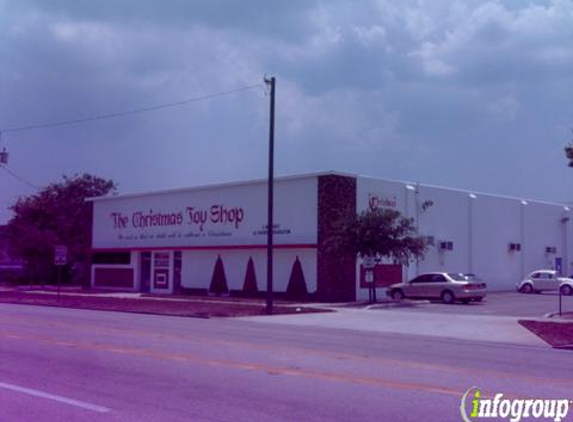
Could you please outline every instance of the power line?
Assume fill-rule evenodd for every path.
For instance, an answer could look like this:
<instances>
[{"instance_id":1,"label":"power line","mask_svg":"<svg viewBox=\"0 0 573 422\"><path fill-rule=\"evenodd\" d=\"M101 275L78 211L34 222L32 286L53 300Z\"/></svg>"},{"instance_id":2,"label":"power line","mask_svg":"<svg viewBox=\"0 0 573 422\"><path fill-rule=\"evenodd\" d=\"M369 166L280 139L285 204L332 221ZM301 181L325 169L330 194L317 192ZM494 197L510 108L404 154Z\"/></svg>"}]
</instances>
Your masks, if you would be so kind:
<instances>
[{"instance_id":1,"label":"power line","mask_svg":"<svg viewBox=\"0 0 573 422\"><path fill-rule=\"evenodd\" d=\"M8 169L6 166L0 165L0 167L10 175L21 182L36 190L40 190L40 187L35 185Z\"/></svg>"},{"instance_id":2,"label":"power line","mask_svg":"<svg viewBox=\"0 0 573 422\"><path fill-rule=\"evenodd\" d=\"M195 102L221 97L244 91L250 90L258 87L262 87L262 83L246 86L226 91L218 92L180 101L131 110L121 112L104 114L84 118L38 124L34 124L9 128L5 129L0 129L0 133L11 133L39 129L66 126L94 121L104 120L153 111L181 106Z\"/></svg>"}]
</instances>

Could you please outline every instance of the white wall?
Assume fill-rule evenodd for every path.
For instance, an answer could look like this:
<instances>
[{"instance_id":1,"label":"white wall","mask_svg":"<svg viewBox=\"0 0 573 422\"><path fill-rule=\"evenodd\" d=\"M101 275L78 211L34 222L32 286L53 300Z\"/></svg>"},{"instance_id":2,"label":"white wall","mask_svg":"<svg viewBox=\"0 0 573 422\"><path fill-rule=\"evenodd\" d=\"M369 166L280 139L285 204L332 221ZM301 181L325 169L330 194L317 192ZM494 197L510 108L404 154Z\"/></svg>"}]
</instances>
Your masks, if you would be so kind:
<instances>
[{"instance_id":1,"label":"white wall","mask_svg":"<svg viewBox=\"0 0 573 422\"><path fill-rule=\"evenodd\" d=\"M473 254L474 272L487 283L490 290L510 290L514 288L515 282L522 278L521 271L523 256L523 241L521 235L521 228L520 211L521 205L519 200L483 195L476 195L477 197L472 201L473 211ZM520 243L522 251L509 251L509 243Z\"/></svg>"},{"instance_id":2,"label":"white wall","mask_svg":"<svg viewBox=\"0 0 573 422\"><path fill-rule=\"evenodd\" d=\"M566 227L561 221L564 216L564 208L546 204L530 202L523 206L523 213L525 224L525 246L523 249L525 260L524 271L528 273L536 269L543 268L554 268L555 264L555 257L563 257L564 251L563 237ZM545 250L549 246L557 247L557 254L547 254ZM565 266L563 270L567 273Z\"/></svg>"},{"instance_id":3,"label":"white wall","mask_svg":"<svg viewBox=\"0 0 573 422\"><path fill-rule=\"evenodd\" d=\"M218 255L222 259L227 280L227 285L230 290L242 290L249 258L253 258L258 287L258 291L266 291L267 279L266 275L267 267L267 260L266 249L247 249L245 250L188 250L182 252L182 286L186 288L209 288ZM273 290L279 292L285 292L287 287L293 264L298 256L302 266L308 291L310 293L316 292L316 278L317 272L316 249L278 249L273 251Z\"/></svg>"},{"instance_id":4,"label":"white wall","mask_svg":"<svg viewBox=\"0 0 573 422\"><path fill-rule=\"evenodd\" d=\"M419 186L419 206L426 201L432 201L433 205L429 206L425 211L419 210L419 234L426 236L434 236L435 246L428 248L425 259L420 262L419 272L434 271L463 272L469 272L469 259L468 255L469 243L469 197L456 191L442 189L433 187ZM438 244L443 241L453 242L453 250L441 250Z\"/></svg>"},{"instance_id":5,"label":"white wall","mask_svg":"<svg viewBox=\"0 0 573 422\"><path fill-rule=\"evenodd\" d=\"M517 281L525 274L537 269L555 267L555 257L562 257L564 273L573 274L573 221L563 222L563 218L571 215L564 205L529 201L524 206L521 199L490 195L417 184L360 177L357 184L357 208L359 212L368 208L369 198L376 196L384 206L398 210L405 216L413 218L418 225L420 235L434 237L435 246L430 246L424 259L417 264L413 262L404 271L404 279L409 279L420 273L429 271L472 272L487 282L490 290L513 290ZM440 241L453 241L453 251L440 251L439 246ZM509 243L521 243L521 251L509 252ZM362 298L367 297L367 290L357 287L357 297ZM548 245L557 248L557 254L548 254L544 251ZM429 200L434 204L422 211L422 204Z\"/></svg>"}]
</instances>

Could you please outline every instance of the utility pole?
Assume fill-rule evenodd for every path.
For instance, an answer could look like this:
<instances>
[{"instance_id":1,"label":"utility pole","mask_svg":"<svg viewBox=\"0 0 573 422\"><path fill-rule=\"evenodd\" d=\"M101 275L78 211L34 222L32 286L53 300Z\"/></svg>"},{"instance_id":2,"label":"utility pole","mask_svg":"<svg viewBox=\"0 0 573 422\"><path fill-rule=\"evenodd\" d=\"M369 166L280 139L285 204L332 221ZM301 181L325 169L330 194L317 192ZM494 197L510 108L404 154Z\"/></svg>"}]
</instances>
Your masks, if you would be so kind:
<instances>
[{"instance_id":1,"label":"utility pole","mask_svg":"<svg viewBox=\"0 0 573 422\"><path fill-rule=\"evenodd\" d=\"M270 114L269 137L268 182L268 210L267 233L267 290L266 311L269 315L273 313L273 226L273 217L274 173L274 131L275 109L275 76L269 79L265 77L265 83L270 86Z\"/></svg>"}]
</instances>

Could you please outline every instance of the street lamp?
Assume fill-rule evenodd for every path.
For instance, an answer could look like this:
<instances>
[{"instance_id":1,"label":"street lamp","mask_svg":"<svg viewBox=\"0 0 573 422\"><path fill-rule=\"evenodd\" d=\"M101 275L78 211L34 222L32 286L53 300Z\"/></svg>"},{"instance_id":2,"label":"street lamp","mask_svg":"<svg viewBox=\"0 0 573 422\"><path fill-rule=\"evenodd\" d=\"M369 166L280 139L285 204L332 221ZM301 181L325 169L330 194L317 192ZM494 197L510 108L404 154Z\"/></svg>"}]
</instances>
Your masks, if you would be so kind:
<instances>
[{"instance_id":1,"label":"street lamp","mask_svg":"<svg viewBox=\"0 0 573 422\"><path fill-rule=\"evenodd\" d=\"M414 194L415 206L415 218L416 232L416 236L419 236L419 220L420 214L419 191L419 185L417 182L415 186L408 184L405 185L406 192L405 203L405 214L408 219L408 190ZM416 270L416 276L420 275L419 274L419 258L420 257L416 256L416 265L415 272Z\"/></svg>"},{"instance_id":2,"label":"street lamp","mask_svg":"<svg viewBox=\"0 0 573 422\"><path fill-rule=\"evenodd\" d=\"M564 150L566 156L569 161L568 165L569 167L573 167L573 140L572 140L565 145Z\"/></svg>"},{"instance_id":3,"label":"street lamp","mask_svg":"<svg viewBox=\"0 0 573 422\"><path fill-rule=\"evenodd\" d=\"M8 162L8 153L4 147L0 153L0 164L6 165Z\"/></svg>"},{"instance_id":4,"label":"street lamp","mask_svg":"<svg viewBox=\"0 0 573 422\"><path fill-rule=\"evenodd\" d=\"M473 227L473 202L477 199L477 195L474 194L469 192L468 197L468 267L469 273L474 273L473 264L473 236L474 232Z\"/></svg>"},{"instance_id":5,"label":"street lamp","mask_svg":"<svg viewBox=\"0 0 573 422\"><path fill-rule=\"evenodd\" d=\"M8 152L7 152L5 147L4 146L1 152L0 150L0 165L6 165L8 162ZM1 140L2 134L0 131L0 142Z\"/></svg>"},{"instance_id":6,"label":"street lamp","mask_svg":"<svg viewBox=\"0 0 573 422\"><path fill-rule=\"evenodd\" d=\"M414 195L415 201L415 216L416 228L418 229L419 208L418 197L419 192L417 187L407 184L405 186L406 191L405 202L405 211L406 217L409 217L408 196L408 191L412 192L415 196Z\"/></svg>"},{"instance_id":7,"label":"street lamp","mask_svg":"<svg viewBox=\"0 0 573 422\"><path fill-rule=\"evenodd\" d=\"M523 278L525 275L525 251L527 250L525 242L525 208L529 203L525 200L520 200L520 232L521 254L521 258L520 262L521 270L521 277Z\"/></svg>"}]
</instances>

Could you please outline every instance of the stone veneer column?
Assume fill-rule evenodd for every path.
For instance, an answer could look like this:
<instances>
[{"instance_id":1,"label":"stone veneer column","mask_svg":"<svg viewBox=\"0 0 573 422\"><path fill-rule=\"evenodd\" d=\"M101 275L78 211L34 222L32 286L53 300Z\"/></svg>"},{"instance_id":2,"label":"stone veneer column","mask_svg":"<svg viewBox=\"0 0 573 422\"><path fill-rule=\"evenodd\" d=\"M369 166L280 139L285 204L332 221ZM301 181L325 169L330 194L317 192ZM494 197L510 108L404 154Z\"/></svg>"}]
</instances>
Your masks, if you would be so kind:
<instances>
[{"instance_id":1,"label":"stone veneer column","mask_svg":"<svg viewBox=\"0 0 573 422\"><path fill-rule=\"evenodd\" d=\"M355 177L332 175L318 176L318 237L317 260L317 300L325 302L332 301L356 301L356 287L355 272L356 258L353 254L327 251L324 244L333 232L332 223L342 218L356 214L356 198L357 193Z\"/></svg>"}]
</instances>

